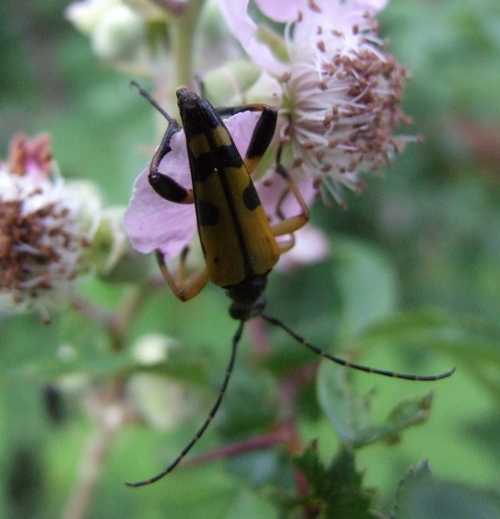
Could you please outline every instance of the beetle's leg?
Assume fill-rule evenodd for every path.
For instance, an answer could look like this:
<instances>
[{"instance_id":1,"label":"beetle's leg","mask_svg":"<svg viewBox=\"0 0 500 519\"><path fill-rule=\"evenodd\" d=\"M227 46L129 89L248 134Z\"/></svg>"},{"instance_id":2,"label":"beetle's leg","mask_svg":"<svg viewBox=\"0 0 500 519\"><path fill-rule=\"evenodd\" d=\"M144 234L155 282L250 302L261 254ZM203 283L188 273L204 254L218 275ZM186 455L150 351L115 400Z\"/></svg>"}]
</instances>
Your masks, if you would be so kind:
<instances>
[{"instance_id":1,"label":"beetle's leg","mask_svg":"<svg viewBox=\"0 0 500 519\"><path fill-rule=\"evenodd\" d=\"M288 238L284 240L277 242L278 248L279 246L280 255L287 252L292 249L295 245L296 240L295 237L294 233L290 233Z\"/></svg>"},{"instance_id":2,"label":"beetle's leg","mask_svg":"<svg viewBox=\"0 0 500 519\"><path fill-rule=\"evenodd\" d=\"M276 163L276 171L287 184L287 188L278 202L277 211L278 216L283 219L279 222L271 226L274 236L280 236L293 233L304 226L309 221L309 210L296 184L290 176L280 161L281 160L282 146L280 145L277 150ZM297 215L285 218L282 212L282 205L286 197L290 192L297 201L301 209L301 213Z\"/></svg>"},{"instance_id":3,"label":"beetle's leg","mask_svg":"<svg viewBox=\"0 0 500 519\"><path fill-rule=\"evenodd\" d=\"M281 163L282 145L279 144L276 156L276 171L286 183L287 187L277 204L277 214L281 221L271 226L274 236L292 234L291 238L279 244L282 253L291 249L295 243L294 232L304 226L309 221L309 210L295 183ZM255 111L261 111L261 115L254 129L244 160L245 165L249 173L252 173L267 149L274 135L277 119L277 110L267 105L254 104L240 107L225 108L217 109L219 115L232 115L246 110ZM282 212L282 205L289 192L295 197L301 209L301 214L285 218Z\"/></svg>"},{"instance_id":4,"label":"beetle's leg","mask_svg":"<svg viewBox=\"0 0 500 519\"><path fill-rule=\"evenodd\" d=\"M201 292L209 280L208 272L206 268L189 276L188 278L183 279L188 248L186 247L181 255L179 269L177 279L171 274L165 262L163 254L160 250L156 249L156 256L163 276L174 294L182 301L187 301L193 298Z\"/></svg>"},{"instance_id":5,"label":"beetle's leg","mask_svg":"<svg viewBox=\"0 0 500 519\"><path fill-rule=\"evenodd\" d=\"M173 132L169 132L173 126L169 123L167 130L150 163L148 179L150 184L159 196L171 202L185 204L190 204L194 203L194 195L192 189L185 188L172 178L159 172L158 170L161 160L171 151L170 144L171 137L179 130L178 126Z\"/></svg>"},{"instance_id":6,"label":"beetle's leg","mask_svg":"<svg viewBox=\"0 0 500 519\"><path fill-rule=\"evenodd\" d=\"M162 159L171 151L170 142L174 134L181 129L176 119L172 117L152 98L148 92L143 89L135 82L130 83L138 89L139 93L153 105L168 121L168 127L150 163L148 179L154 190L163 198L171 202L187 204L194 203L194 196L191 189L187 189L170 177L162 174L158 171L159 165Z\"/></svg>"},{"instance_id":7,"label":"beetle's leg","mask_svg":"<svg viewBox=\"0 0 500 519\"><path fill-rule=\"evenodd\" d=\"M187 257L189 253L189 246L185 246L182 251L180 255L178 269L177 267L176 280L176 284L179 285L183 282L185 274L187 259Z\"/></svg>"},{"instance_id":8,"label":"beetle's leg","mask_svg":"<svg viewBox=\"0 0 500 519\"><path fill-rule=\"evenodd\" d=\"M277 119L277 113L276 109L264 104L251 104L242 106L217 108L216 111L221 116L228 116L247 111L258 112L262 112L254 128L244 159L244 163L249 173L251 174L268 148L271 142L275 132Z\"/></svg>"},{"instance_id":9,"label":"beetle's leg","mask_svg":"<svg viewBox=\"0 0 500 519\"><path fill-rule=\"evenodd\" d=\"M307 206L295 183L281 163L282 143L278 147L276 155L276 171L283 179L287 185L287 189L283 194L278 203L277 208L277 214L283 220L271 226L274 236L280 236L292 233L304 226L309 221L309 211ZM244 111L261 111L261 115L253 131L252 135L244 160L245 165L249 173L252 173L271 142L275 132L277 119L277 110L267 105L259 104L254 104L237 107L226 107L217 109L218 115L232 115ZM284 201L289 192L295 197L301 209L301 214L286 218L283 215L281 208ZM294 244L294 240L285 245L286 241L282 244L286 247L283 252L292 248Z\"/></svg>"},{"instance_id":10,"label":"beetle's leg","mask_svg":"<svg viewBox=\"0 0 500 519\"><path fill-rule=\"evenodd\" d=\"M130 83L137 88L140 94L150 102L168 121L168 127L150 163L148 179L150 184L159 196L171 202L189 204L194 203L194 195L192 190L185 188L169 176L161 174L158 170L161 160L171 151L170 142L175 133L179 131L180 127L176 119L172 118L149 94L136 83ZM172 276L165 262L162 251L156 250L156 256L163 276L174 293L180 300L187 301L199 294L209 280L206 268L184 279L185 266L188 250L187 246L181 254L177 279Z\"/></svg>"},{"instance_id":11,"label":"beetle's leg","mask_svg":"<svg viewBox=\"0 0 500 519\"><path fill-rule=\"evenodd\" d=\"M279 248L280 254L282 254L290 250L294 247L295 243L295 236L292 231L285 240L281 240L277 243ZM285 200L290 192L288 186L283 192L280 197L276 209L276 216L279 218L280 222L287 220L282 210L282 206Z\"/></svg>"},{"instance_id":12,"label":"beetle's leg","mask_svg":"<svg viewBox=\"0 0 500 519\"><path fill-rule=\"evenodd\" d=\"M309 211L307 206L295 183L281 163L282 146L280 143L276 155L276 171L283 179L287 185L287 189L279 200L277 208L277 214L283 220L271 226L274 236L280 236L293 233L305 225L309 219ZM267 149L274 135L277 119L277 110L265 104L255 104L242 106L217 108L217 113L222 116L228 116L245 111L261 111L261 115L253 131L252 136L244 160L245 165L251 174ZM284 201L289 192L295 197L301 209L301 213L292 217L284 218L281 208ZM279 249L283 248L282 252L285 252L293 247L294 243L294 239L285 241Z\"/></svg>"}]
</instances>

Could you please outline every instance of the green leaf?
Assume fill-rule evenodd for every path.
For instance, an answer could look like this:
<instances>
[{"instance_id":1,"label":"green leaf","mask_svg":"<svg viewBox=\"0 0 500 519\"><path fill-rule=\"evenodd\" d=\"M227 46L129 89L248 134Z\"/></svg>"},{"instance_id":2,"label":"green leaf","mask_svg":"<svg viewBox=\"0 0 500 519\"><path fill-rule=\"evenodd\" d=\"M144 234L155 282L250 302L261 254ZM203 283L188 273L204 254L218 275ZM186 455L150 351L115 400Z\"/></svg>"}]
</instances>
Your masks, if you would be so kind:
<instances>
[{"instance_id":1,"label":"green leaf","mask_svg":"<svg viewBox=\"0 0 500 519\"><path fill-rule=\"evenodd\" d=\"M420 519L424 518L441 519L492 519L500 517L500 496L486 493L458 483L435 481L432 474L428 461L424 460L416 467L412 467L404 476L399 485L395 499L393 519Z\"/></svg>"},{"instance_id":2,"label":"green leaf","mask_svg":"<svg viewBox=\"0 0 500 519\"><path fill-rule=\"evenodd\" d=\"M335 265L334 275L337 280L341 297L343 302L343 321L350 335L361 331L371 324L386 316L395 310L397 298L396 280L393 267L385 256L379 251L370 246L357 241L344 239L345 240L335 240L332 247L338 260Z\"/></svg>"},{"instance_id":3,"label":"green leaf","mask_svg":"<svg viewBox=\"0 0 500 519\"><path fill-rule=\"evenodd\" d=\"M453 358L459 369L466 369L476 377L477 381L496 397L500 399L500 380L497 375L500 365L500 349L498 341L490 326L481 319L471 316L452 317L439 310L427 310L415 312L401 313L382 320L372 326L357 340L356 345L361 348L379 348L397 344L398 349L404 347L416 351L427 351L443 353Z\"/></svg>"},{"instance_id":4,"label":"green leaf","mask_svg":"<svg viewBox=\"0 0 500 519\"><path fill-rule=\"evenodd\" d=\"M369 395L362 399L355 397L352 385L347 380L347 369L334 366L328 361L323 361L320 366L317 378L317 384L318 400L321 408L343 441L352 445L356 445L359 432L364 430L370 426L370 403L371 398Z\"/></svg>"},{"instance_id":5,"label":"green leaf","mask_svg":"<svg viewBox=\"0 0 500 519\"><path fill-rule=\"evenodd\" d=\"M414 501L421 491L427 488L431 488L433 483L433 479L431 470L428 461L424 460L418 465L409 469L403 477L398 487L394 507L394 519L408 519L413 516L410 510L415 509L415 505Z\"/></svg>"},{"instance_id":6,"label":"green leaf","mask_svg":"<svg viewBox=\"0 0 500 519\"><path fill-rule=\"evenodd\" d=\"M260 518L272 519L276 517L276 512L270 504L255 493L245 489L240 492L236 497L231 507L225 515L226 519L262 519Z\"/></svg>"},{"instance_id":7,"label":"green leaf","mask_svg":"<svg viewBox=\"0 0 500 519\"><path fill-rule=\"evenodd\" d=\"M356 472L353 451L344 445L329 466L325 468L318 458L315 444L311 444L303 453L294 460L296 467L302 471L310 487L306 505L319 507L322 511L321 517L327 519L374 519L380 516L369 510L372 498L373 492L362 488L362 473Z\"/></svg>"},{"instance_id":8,"label":"green leaf","mask_svg":"<svg viewBox=\"0 0 500 519\"><path fill-rule=\"evenodd\" d=\"M140 361L125 341L120 349L114 348L113 336L105 321L105 310L102 310L103 322L95 320L89 324L89 317L82 312L70 311L55 315L52 323L48 326L42 324L36 316L17 316L9 319L3 324L2 335L3 346L0 367L0 382L7 383L18 380L42 383L52 378L73 373L85 374L92 377L112 377L117 375L126 377L137 372L145 372L163 375L185 382L208 386L208 376L211 358L193 349L180 346L169 350L168 358L155 364L148 364ZM112 290L103 290L102 297L111 296L107 303L112 305L120 290L111 298ZM102 288L102 283L96 283L93 288Z\"/></svg>"},{"instance_id":9,"label":"green leaf","mask_svg":"<svg viewBox=\"0 0 500 519\"><path fill-rule=\"evenodd\" d=\"M239 481L243 482L254 490L258 490L275 501L283 501L283 496L288 494L288 489L292 486L293 482L292 469L289 457L283 451L276 449L269 449L255 450L240 453L236 455L228 457L225 463L226 470ZM256 435L249 441L255 440L257 443L260 436Z\"/></svg>"},{"instance_id":10,"label":"green leaf","mask_svg":"<svg viewBox=\"0 0 500 519\"><path fill-rule=\"evenodd\" d=\"M407 428L421 423L427 420L432 404L433 394L403 400L392 409L383 423L376 425L372 423L371 412L371 394L366 395L362 398L356 397L352 386L348 380L347 370L332 366L330 362L324 361L320 367L317 379L318 400L323 411L343 442L350 444L355 449L382 440L392 443L399 441L401 433Z\"/></svg>"},{"instance_id":11,"label":"green leaf","mask_svg":"<svg viewBox=\"0 0 500 519\"><path fill-rule=\"evenodd\" d=\"M420 424L426 421L429 417L433 399L433 393L431 392L421 397L415 397L406 399L402 401L391 410L384 424L377 428L379 435L379 439L384 439L393 443L399 440L400 435L402 431L409 427Z\"/></svg>"}]
</instances>

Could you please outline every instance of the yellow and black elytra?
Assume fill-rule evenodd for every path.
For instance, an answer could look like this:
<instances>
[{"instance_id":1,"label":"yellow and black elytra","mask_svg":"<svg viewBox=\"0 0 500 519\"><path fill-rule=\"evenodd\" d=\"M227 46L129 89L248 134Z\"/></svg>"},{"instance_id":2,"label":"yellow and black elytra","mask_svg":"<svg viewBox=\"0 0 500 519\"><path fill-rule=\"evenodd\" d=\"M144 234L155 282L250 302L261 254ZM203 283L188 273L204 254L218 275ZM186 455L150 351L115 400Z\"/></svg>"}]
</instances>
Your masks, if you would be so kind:
<instances>
[{"instance_id":1,"label":"yellow and black elytra","mask_svg":"<svg viewBox=\"0 0 500 519\"><path fill-rule=\"evenodd\" d=\"M161 252L157 250L157 258L162 272L173 293L184 302L196 296L209 281L223 288L231 301L230 316L240 322L232 341L232 350L218 397L203 425L174 461L164 470L153 478L126 485L136 487L153 483L172 471L204 433L219 408L232 372L238 344L242 335L245 322L254 317L261 317L271 324L279 327L301 344L321 356L343 366L385 376L417 381L435 381L451 376L455 370L432 376L420 376L390 372L356 364L329 354L308 342L278 319L263 313L265 305L264 293L268 275L277 262L281 254L291 249L295 243L293 233L305 225L309 218L308 208L296 186L280 162L281 148L277 151L276 170L288 187L278 203L277 214L281 215L281 204L289 192L294 196L300 207L300 213L270 225L250 176L273 138L278 114L271 106L259 104L214 109L210 102L185 88L177 90L178 107L185 135L193 186L190 190L158 171L161 160L171 151L170 142L174 134L181 129L177 121L162 109L154 99L137 84L133 82L143 96L167 118L168 128L150 164L149 182L159 196L172 203L195 204L198 232L206 263L205 269L184 279L184 274L187 249L182 253L176 278L169 272ZM222 118L245 111L261 112L254 130L245 157L241 157ZM278 242L275 238L288 235L288 239Z\"/></svg>"}]
</instances>

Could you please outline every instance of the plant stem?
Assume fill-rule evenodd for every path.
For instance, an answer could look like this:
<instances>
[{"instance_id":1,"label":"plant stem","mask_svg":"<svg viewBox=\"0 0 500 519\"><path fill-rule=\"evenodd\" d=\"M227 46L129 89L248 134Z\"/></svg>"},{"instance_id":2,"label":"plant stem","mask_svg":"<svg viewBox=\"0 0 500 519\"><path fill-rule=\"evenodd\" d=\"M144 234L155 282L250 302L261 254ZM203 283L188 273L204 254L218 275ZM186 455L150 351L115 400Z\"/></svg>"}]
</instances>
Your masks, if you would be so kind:
<instances>
[{"instance_id":1,"label":"plant stem","mask_svg":"<svg viewBox=\"0 0 500 519\"><path fill-rule=\"evenodd\" d=\"M124 409L119 405L107 405L98 409L98 415L96 421L96 425L90 436L82 461L74 490L61 516L62 519L83 519L88 516L88 511L93 498L103 465L108 454L115 433L121 426L124 420Z\"/></svg>"},{"instance_id":2,"label":"plant stem","mask_svg":"<svg viewBox=\"0 0 500 519\"><path fill-rule=\"evenodd\" d=\"M175 83L177 87L183 85L191 88L193 79L193 55L197 24L201 10L204 4L204 0L189 0L187 10L177 19L172 28L174 60L175 68Z\"/></svg>"}]
</instances>

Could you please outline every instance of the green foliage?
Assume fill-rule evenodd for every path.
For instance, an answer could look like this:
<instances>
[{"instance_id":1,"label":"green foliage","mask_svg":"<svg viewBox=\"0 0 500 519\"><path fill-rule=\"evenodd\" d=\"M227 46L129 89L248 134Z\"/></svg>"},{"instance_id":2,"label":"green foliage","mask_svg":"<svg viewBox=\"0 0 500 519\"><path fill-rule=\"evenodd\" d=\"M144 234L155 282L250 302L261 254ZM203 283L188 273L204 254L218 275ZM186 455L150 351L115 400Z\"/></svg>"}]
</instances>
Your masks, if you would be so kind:
<instances>
[{"instance_id":1,"label":"green foliage","mask_svg":"<svg viewBox=\"0 0 500 519\"><path fill-rule=\"evenodd\" d=\"M362 474L355 471L354 456L353 451L348 448L342 448L329 466L325 468L319 460L313 443L306 449L303 454L295 459L295 465L302 471L310 486L309 494L304 500L306 507L318 507L321 511L321 517L325 519L375 519L381 516L371 513L370 508L373 492L362 488Z\"/></svg>"},{"instance_id":2,"label":"green foliage","mask_svg":"<svg viewBox=\"0 0 500 519\"><path fill-rule=\"evenodd\" d=\"M122 482L151 476L167 466L197 430L217 395L236 325L228 316L224 293L210 286L192 302L180 305L162 284L134 287L92 280L81 288L80 297L92 306L62 311L48 327L35 316L18 316L0 321L0 518L61 518L89 452L89 443L103 432L100 412L114 418L115 404L127 400L135 375L158 377L169 385L149 385L160 410L153 413L138 404L110 434L88 515L90 519L296 518L303 517L337 518L452 519L500 517L498 490L500 381L498 236L500 231L498 60L500 41L498 0L458 0L435 2L394 0L381 15L382 33L391 39L390 49L411 72L404 109L415 121L405 133L425 135L424 143L410 144L383 181L366 177L367 190L347 198L348 209L314 210L313 222L327 234L331 250L326 261L284 275L275 271L270 278L268 310L326 351L375 367L427 375L458 367L452 378L430 386L350 372L323 360L316 374L317 358L279 331L248 323L224 404L206 435L175 473L150 488L131 490ZM5 158L8 141L15 132L51 131L57 162L66 177L94 179L110 203L127 204L135 176L143 168L157 141L149 108L128 86L129 78L108 69L91 56L88 41L64 22L61 13L67 2L9 2L2 3L2 69L0 107L1 156ZM177 343L160 360L148 364L137 355L137 340L154 332ZM56 389L61 398L47 402L48 386ZM217 456L198 465L192 461L215 451ZM262 349L248 346L264 336ZM62 419L54 422L52 404Z\"/></svg>"},{"instance_id":3,"label":"green foliage","mask_svg":"<svg viewBox=\"0 0 500 519\"><path fill-rule=\"evenodd\" d=\"M393 519L415 519L425 517L431 517L435 519L464 519L473 517L479 519L488 519L500 516L500 500L497 496L455 483L434 481L428 461L423 461L419 465L408 470L402 479L397 490Z\"/></svg>"},{"instance_id":4,"label":"green foliage","mask_svg":"<svg viewBox=\"0 0 500 519\"><path fill-rule=\"evenodd\" d=\"M428 419L431 408L433 396L431 393L422 397L409 398L402 401L391 410L382 424L378 425L373 424L370 410L374 396L369 394L360 399L353 394L353 386L346 381L346 370L334 368L327 361L323 361L317 378L318 390L318 398L323 411L342 441L354 448L358 448L382 440L392 444L400 440L400 436L403 430L409 427L424 422Z\"/></svg>"}]
</instances>

